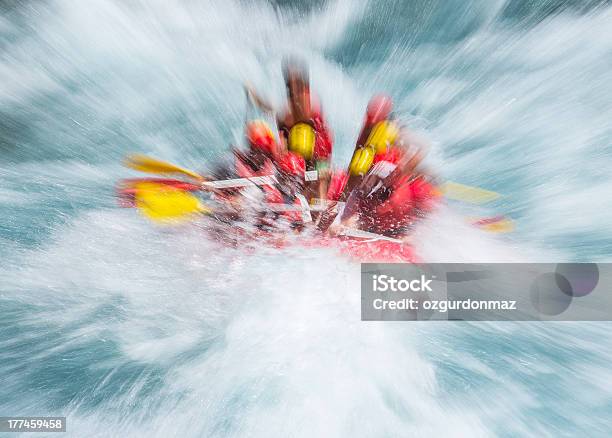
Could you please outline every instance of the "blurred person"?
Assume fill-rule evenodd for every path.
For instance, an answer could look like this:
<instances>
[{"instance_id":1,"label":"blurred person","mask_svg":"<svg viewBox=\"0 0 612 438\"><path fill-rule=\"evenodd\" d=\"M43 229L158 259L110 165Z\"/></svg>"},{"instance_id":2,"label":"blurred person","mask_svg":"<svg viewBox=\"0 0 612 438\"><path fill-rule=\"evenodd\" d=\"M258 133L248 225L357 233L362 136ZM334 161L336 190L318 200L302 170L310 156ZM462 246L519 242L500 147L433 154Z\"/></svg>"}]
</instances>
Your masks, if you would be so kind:
<instances>
[{"instance_id":1,"label":"blurred person","mask_svg":"<svg viewBox=\"0 0 612 438\"><path fill-rule=\"evenodd\" d=\"M303 63L293 58L286 58L283 62L282 70L288 99L286 108L277 113L277 121L282 149L291 151L300 155L305 159L306 170L317 170L319 175L318 182L314 184L307 184L306 191L313 196L324 197L327 191L327 183L333 146L333 135L326 122L319 101L311 92L308 69ZM265 111L272 112L273 108L258 95L253 88L247 85L247 89L255 104Z\"/></svg>"},{"instance_id":2,"label":"blurred person","mask_svg":"<svg viewBox=\"0 0 612 438\"><path fill-rule=\"evenodd\" d=\"M276 164L276 174L277 184L272 185L258 186L263 194L262 200L265 205L259 220L258 227L267 229L276 228L287 222L292 230L301 231L306 224L312 221L309 206L303 194L305 187L305 161L303 157L293 152L289 152L279 158Z\"/></svg>"},{"instance_id":3,"label":"blurred person","mask_svg":"<svg viewBox=\"0 0 612 438\"><path fill-rule=\"evenodd\" d=\"M425 156L423 148L409 147L400 154L386 153L371 168L366 175L350 193L343 210L329 229L330 235L338 234L345 227L358 229L395 238L403 238L408 234L415 221L422 217L432 209L439 194L429 175L422 169L421 164Z\"/></svg>"},{"instance_id":4,"label":"blurred person","mask_svg":"<svg viewBox=\"0 0 612 438\"><path fill-rule=\"evenodd\" d=\"M399 161L401 149L396 147L397 143L401 142L400 129L392 113L393 107L393 100L388 95L379 94L371 98L367 106L362 127L357 139L352 157L347 171L346 184L339 194L335 194L338 200L344 201L353 188L358 184L373 165L385 156L387 161L391 160L395 162Z\"/></svg>"},{"instance_id":5,"label":"blurred person","mask_svg":"<svg viewBox=\"0 0 612 438\"><path fill-rule=\"evenodd\" d=\"M245 135L248 148L245 152L234 147L234 164L219 166L214 175L215 179L249 178L264 176L273 176L277 179L275 184L255 184L241 187L220 189L214 198L224 203L229 209L223 216L227 219L249 223L261 229L269 229L279 227L281 222L288 222L292 229L301 229L304 223L311 221L308 204L303 194L305 185L305 159L300 155L292 152L278 153L279 147L269 126L259 119L246 124Z\"/></svg>"},{"instance_id":6,"label":"blurred person","mask_svg":"<svg viewBox=\"0 0 612 438\"><path fill-rule=\"evenodd\" d=\"M248 148L244 151L232 146L233 160L218 165L212 172L212 178L218 180L224 180L236 178L250 178L260 176L274 175L276 171L275 161L277 160L279 147L272 130L268 124L261 120L255 120L247 123L245 127L245 140ZM217 190L215 194L216 199L235 206L253 194L252 191L247 190L243 187L231 187ZM254 193L259 195L259 190Z\"/></svg>"},{"instance_id":7,"label":"blurred person","mask_svg":"<svg viewBox=\"0 0 612 438\"><path fill-rule=\"evenodd\" d=\"M248 123L245 128L245 136L248 147L246 152L239 151L237 148L233 150L236 162L236 172L238 177L243 178L266 175L272 175L275 170L274 161L278 160L279 152L279 148L273 132L269 125L265 122L261 120L256 120Z\"/></svg>"},{"instance_id":8,"label":"blurred person","mask_svg":"<svg viewBox=\"0 0 612 438\"><path fill-rule=\"evenodd\" d=\"M414 142L414 136L405 128L401 128L393 113L393 102L391 97L383 94L379 94L372 97L367 106L362 127L356 141L354 152L347 170L336 170L331 176L326 198L328 202L329 207L321 216L317 223L317 227L323 231L329 227L336 217L335 201L345 201L354 188L358 186L371 169L379 162L385 162L394 165L398 164L407 148Z\"/></svg>"}]
</instances>

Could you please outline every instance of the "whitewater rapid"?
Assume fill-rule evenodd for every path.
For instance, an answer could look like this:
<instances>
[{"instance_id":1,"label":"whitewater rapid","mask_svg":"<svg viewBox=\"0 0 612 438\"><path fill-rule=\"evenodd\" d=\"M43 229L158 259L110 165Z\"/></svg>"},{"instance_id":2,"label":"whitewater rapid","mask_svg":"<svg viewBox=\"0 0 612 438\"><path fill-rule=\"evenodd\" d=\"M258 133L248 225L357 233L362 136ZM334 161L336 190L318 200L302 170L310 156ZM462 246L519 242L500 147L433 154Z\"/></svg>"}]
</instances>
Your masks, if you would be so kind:
<instances>
[{"instance_id":1,"label":"whitewater rapid","mask_svg":"<svg viewBox=\"0 0 612 438\"><path fill-rule=\"evenodd\" d=\"M154 227L134 211L117 208L114 196L115 181L135 174L120 165L127 152L142 152L195 169L206 169L226 154L230 143L240 143L245 111L243 82L251 82L279 106L283 100L279 62L285 54L298 54L310 61L311 77L336 136L335 165L347 162L369 97L380 90L394 95L401 116L431 143L428 165L442 177L488 188L506 195L486 208L450 203L420 225L414 235L415 250L425 261L607 261L612 247L610 191L612 88L612 11L605 7L582 8L559 2L560 8L502 1L430 2L318 2L309 8L288 2L236 1L127 3L118 1L60 2L24 2L4 8L0 24L0 235L0 415L68 415L68 436L507 436L610 435L612 341L608 323L361 323L359 265L328 249L234 250L210 241L197 225L165 230ZM468 217L505 214L516 220L517 232L507 236L490 235L470 227Z\"/></svg>"}]
</instances>

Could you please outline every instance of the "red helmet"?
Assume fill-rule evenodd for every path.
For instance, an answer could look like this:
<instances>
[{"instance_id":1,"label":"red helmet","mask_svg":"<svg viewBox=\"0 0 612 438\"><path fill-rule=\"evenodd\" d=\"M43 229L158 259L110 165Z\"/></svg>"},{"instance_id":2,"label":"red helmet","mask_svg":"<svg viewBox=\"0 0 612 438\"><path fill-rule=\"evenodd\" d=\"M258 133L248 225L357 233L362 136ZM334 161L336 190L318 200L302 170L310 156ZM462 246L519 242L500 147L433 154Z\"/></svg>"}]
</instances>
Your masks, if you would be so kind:
<instances>
[{"instance_id":1,"label":"red helmet","mask_svg":"<svg viewBox=\"0 0 612 438\"><path fill-rule=\"evenodd\" d=\"M377 123L388 118L393 108L393 103L392 98L386 95L380 94L373 97L368 104L366 112L366 118L369 124L373 124Z\"/></svg>"},{"instance_id":2,"label":"red helmet","mask_svg":"<svg viewBox=\"0 0 612 438\"><path fill-rule=\"evenodd\" d=\"M283 172L290 175L304 176L305 172L305 161L302 156L292 152L289 152L283 157L278 161L278 168Z\"/></svg>"},{"instance_id":3,"label":"red helmet","mask_svg":"<svg viewBox=\"0 0 612 438\"><path fill-rule=\"evenodd\" d=\"M246 127L246 136L251 148L263 151L270 154L274 153L276 146L274 135L272 131L266 122L260 120L256 120L248 123Z\"/></svg>"}]
</instances>

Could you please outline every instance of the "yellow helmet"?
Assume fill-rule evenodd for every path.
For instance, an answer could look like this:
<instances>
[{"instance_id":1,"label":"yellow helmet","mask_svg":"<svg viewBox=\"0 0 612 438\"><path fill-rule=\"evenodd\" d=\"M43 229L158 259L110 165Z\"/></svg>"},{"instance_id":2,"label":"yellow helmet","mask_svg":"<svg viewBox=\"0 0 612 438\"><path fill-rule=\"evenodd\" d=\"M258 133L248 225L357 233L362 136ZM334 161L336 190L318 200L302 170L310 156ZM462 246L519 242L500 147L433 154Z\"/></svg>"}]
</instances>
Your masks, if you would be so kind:
<instances>
[{"instance_id":1,"label":"yellow helmet","mask_svg":"<svg viewBox=\"0 0 612 438\"><path fill-rule=\"evenodd\" d=\"M395 122L384 120L385 121L378 122L372 129L364 146L370 146L374 148L377 155L387 153L388 148L395 143L399 135L399 128Z\"/></svg>"},{"instance_id":2,"label":"yellow helmet","mask_svg":"<svg viewBox=\"0 0 612 438\"><path fill-rule=\"evenodd\" d=\"M292 127L289 133L289 150L302 156L304 159L309 160L313 157L315 144L315 133L313 128L309 125L305 123L298 123Z\"/></svg>"},{"instance_id":3,"label":"yellow helmet","mask_svg":"<svg viewBox=\"0 0 612 438\"><path fill-rule=\"evenodd\" d=\"M372 165L374 158L376 154L374 148L370 146L366 147L363 147L355 150L349 166L350 174L354 176L362 176L366 174Z\"/></svg>"}]
</instances>

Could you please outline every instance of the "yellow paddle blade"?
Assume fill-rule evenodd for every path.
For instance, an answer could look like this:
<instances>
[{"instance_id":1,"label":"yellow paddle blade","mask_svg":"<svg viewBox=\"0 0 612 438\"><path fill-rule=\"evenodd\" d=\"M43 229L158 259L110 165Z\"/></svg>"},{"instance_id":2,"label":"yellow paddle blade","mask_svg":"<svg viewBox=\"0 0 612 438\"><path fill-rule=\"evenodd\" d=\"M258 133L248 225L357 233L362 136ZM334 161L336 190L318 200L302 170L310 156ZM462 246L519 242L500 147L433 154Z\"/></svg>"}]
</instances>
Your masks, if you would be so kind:
<instances>
[{"instance_id":1,"label":"yellow paddle blade","mask_svg":"<svg viewBox=\"0 0 612 438\"><path fill-rule=\"evenodd\" d=\"M483 219L479 220L475 218L470 219L470 223L482 230L493 233L508 233L514 231L515 227L514 223L511 219L504 217L497 217L499 218Z\"/></svg>"},{"instance_id":2,"label":"yellow paddle blade","mask_svg":"<svg viewBox=\"0 0 612 438\"><path fill-rule=\"evenodd\" d=\"M147 173L162 174L169 174L178 173L186 175L198 180L203 180L204 178L200 175L194 172L169 163L146 156L138 154L134 154L127 157L124 163L127 167Z\"/></svg>"},{"instance_id":3,"label":"yellow paddle blade","mask_svg":"<svg viewBox=\"0 0 612 438\"><path fill-rule=\"evenodd\" d=\"M440 186L440 190L447 198L476 204L480 204L492 201L500 197L499 193L465 185L451 181L447 181Z\"/></svg>"},{"instance_id":4,"label":"yellow paddle blade","mask_svg":"<svg viewBox=\"0 0 612 438\"><path fill-rule=\"evenodd\" d=\"M188 192L171 188L162 184L150 183L145 182L136 185L135 200L136 207L148 218L156 222L162 223L177 222L187 220L191 218L196 214L205 214L211 211L201 204L198 198Z\"/></svg>"},{"instance_id":5,"label":"yellow paddle blade","mask_svg":"<svg viewBox=\"0 0 612 438\"><path fill-rule=\"evenodd\" d=\"M493 233L508 233L514 231L514 222L508 219L503 220L498 222L490 223L492 224L481 225L480 228L486 231Z\"/></svg>"}]
</instances>

